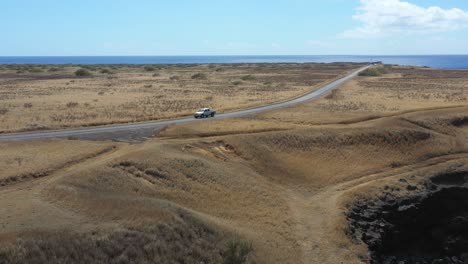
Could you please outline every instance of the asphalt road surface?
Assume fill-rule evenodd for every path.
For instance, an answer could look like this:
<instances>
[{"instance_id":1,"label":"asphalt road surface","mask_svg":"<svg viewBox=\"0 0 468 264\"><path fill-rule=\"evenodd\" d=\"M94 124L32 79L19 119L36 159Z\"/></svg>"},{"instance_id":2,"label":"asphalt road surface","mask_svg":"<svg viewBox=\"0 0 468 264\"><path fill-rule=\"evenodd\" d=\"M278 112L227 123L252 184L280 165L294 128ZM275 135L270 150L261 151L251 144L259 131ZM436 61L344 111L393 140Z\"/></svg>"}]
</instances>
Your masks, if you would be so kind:
<instances>
[{"instance_id":1,"label":"asphalt road surface","mask_svg":"<svg viewBox=\"0 0 468 264\"><path fill-rule=\"evenodd\" d=\"M169 125L196 122L203 122L213 118L200 119L196 119L192 116L188 117L168 120L126 124L114 125L86 128L47 131L41 132L32 132L9 134L0 135L0 141L22 141L38 139L66 138L71 139L96 140L109 140L137 142L142 141L151 136L156 132ZM224 118L229 118L242 117L268 111L290 106L319 98L332 90L337 88L345 82L357 76L360 72L372 66L366 66L340 79L334 81L326 85L315 91L291 100L259 107L225 113L221 113L216 115L215 119Z\"/></svg>"}]
</instances>

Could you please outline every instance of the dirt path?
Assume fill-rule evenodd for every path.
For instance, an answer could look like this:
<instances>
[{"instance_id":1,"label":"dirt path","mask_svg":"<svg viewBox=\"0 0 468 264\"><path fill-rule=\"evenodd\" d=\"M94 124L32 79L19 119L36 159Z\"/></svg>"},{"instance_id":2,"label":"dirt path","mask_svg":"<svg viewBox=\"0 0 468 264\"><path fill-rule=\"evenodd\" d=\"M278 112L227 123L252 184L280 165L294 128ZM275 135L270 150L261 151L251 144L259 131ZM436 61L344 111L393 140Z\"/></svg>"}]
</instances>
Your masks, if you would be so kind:
<instances>
[{"instance_id":1,"label":"dirt path","mask_svg":"<svg viewBox=\"0 0 468 264\"><path fill-rule=\"evenodd\" d=\"M337 230L344 219L344 211L341 207L340 202L345 193L386 178L395 177L400 177L406 173L415 173L421 170L430 169L436 166L448 167L455 164L468 163L468 154L460 153L433 158L428 160L410 165L400 168L367 175L329 187L323 189L316 192L306 193L291 189L285 191L285 196L297 222L296 229L296 233L298 244L302 246L302 255L303 263L362 263L342 240L345 235L341 230Z\"/></svg>"}]
</instances>

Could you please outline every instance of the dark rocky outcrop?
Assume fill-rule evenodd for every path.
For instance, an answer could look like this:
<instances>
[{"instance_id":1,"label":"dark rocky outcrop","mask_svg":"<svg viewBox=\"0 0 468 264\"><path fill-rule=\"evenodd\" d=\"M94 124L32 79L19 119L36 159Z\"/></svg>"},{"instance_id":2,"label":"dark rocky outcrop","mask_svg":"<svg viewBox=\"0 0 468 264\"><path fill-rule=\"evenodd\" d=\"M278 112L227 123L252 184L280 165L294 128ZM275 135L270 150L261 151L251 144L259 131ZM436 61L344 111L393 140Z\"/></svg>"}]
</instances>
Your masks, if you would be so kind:
<instances>
[{"instance_id":1,"label":"dark rocky outcrop","mask_svg":"<svg viewBox=\"0 0 468 264\"><path fill-rule=\"evenodd\" d=\"M422 188L415 188L411 185L406 189L412 191L412 195L405 198L395 198L391 191L387 191L378 199L374 201L359 200L348 213L348 218L352 237L367 244L369 249L369 263L468 263L468 189L466 185L468 178L468 172L455 172L435 176Z\"/></svg>"}]
</instances>

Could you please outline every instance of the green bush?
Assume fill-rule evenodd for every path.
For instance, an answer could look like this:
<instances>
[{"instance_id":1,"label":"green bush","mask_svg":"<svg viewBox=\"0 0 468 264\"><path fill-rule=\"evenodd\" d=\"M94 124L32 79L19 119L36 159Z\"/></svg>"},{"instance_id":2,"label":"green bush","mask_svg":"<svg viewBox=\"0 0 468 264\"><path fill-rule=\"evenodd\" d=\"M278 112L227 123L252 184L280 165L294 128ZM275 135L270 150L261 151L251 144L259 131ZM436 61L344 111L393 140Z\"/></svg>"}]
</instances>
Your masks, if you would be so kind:
<instances>
[{"instance_id":1,"label":"green bush","mask_svg":"<svg viewBox=\"0 0 468 264\"><path fill-rule=\"evenodd\" d=\"M249 81L256 80L255 76L251 75L245 75L247 76L243 76L241 79L245 81Z\"/></svg>"},{"instance_id":2,"label":"green bush","mask_svg":"<svg viewBox=\"0 0 468 264\"><path fill-rule=\"evenodd\" d=\"M207 75L203 73L199 73L192 75L191 78L194 79L205 80L207 79Z\"/></svg>"},{"instance_id":3,"label":"green bush","mask_svg":"<svg viewBox=\"0 0 468 264\"><path fill-rule=\"evenodd\" d=\"M57 67L51 67L53 68L49 68L48 71L49 72L56 72L61 70Z\"/></svg>"},{"instance_id":4,"label":"green bush","mask_svg":"<svg viewBox=\"0 0 468 264\"><path fill-rule=\"evenodd\" d=\"M150 65L146 65L145 67L144 65L144 70L149 72L154 71L157 69L155 67Z\"/></svg>"},{"instance_id":5,"label":"green bush","mask_svg":"<svg viewBox=\"0 0 468 264\"><path fill-rule=\"evenodd\" d=\"M76 76L79 77L88 77L92 76L91 72L88 71L88 70L81 68L83 69L78 69L75 73Z\"/></svg>"},{"instance_id":6,"label":"green bush","mask_svg":"<svg viewBox=\"0 0 468 264\"><path fill-rule=\"evenodd\" d=\"M242 264L247 262L248 255L249 255L252 250L252 246L251 244L244 241L237 239L236 239L229 241L227 249L224 255L224 264Z\"/></svg>"},{"instance_id":7,"label":"green bush","mask_svg":"<svg viewBox=\"0 0 468 264\"><path fill-rule=\"evenodd\" d=\"M112 74L112 72L108 69L103 69L99 71L101 72L99 73L106 74Z\"/></svg>"},{"instance_id":8,"label":"green bush","mask_svg":"<svg viewBox=\"0 0 468 264\"><path fill-rule=\"evenodd\" d=\"M388 69L386 67L380 66L378 67L372 67L365 70L359 73L359 76L380 76L388 73Z\"/></svg>"}]
</instances>

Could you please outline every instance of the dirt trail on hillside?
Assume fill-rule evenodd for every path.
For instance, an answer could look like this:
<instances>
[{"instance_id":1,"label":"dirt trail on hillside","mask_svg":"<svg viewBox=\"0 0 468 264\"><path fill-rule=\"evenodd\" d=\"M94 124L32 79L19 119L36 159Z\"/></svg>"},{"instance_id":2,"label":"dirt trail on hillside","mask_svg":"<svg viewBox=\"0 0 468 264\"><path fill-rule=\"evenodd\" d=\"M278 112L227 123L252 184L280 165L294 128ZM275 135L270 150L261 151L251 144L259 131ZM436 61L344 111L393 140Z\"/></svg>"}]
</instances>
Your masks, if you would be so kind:
<instances>
[{"instance_id":1,"label":"dirt trail on hillside","mask_svg":"<svg viewBox=\"0 0 468 264\"><path fill-rule=\"evenodd\" d=\"M413 175L420 171L431 169L438 166L444 168L450 167L452 165L468 163L468 154L462 153L460 154L446 155L429 159L425 161L399 168L361 176L356 179L348 181L310 193L304 192L299 192L293 189L285 190L285 195L296 220L296 228L297 242L302 248L302 255L303 263L362 263L362 261L356 258L356 251L359 251L358 245L350 245L357 247L352 249L349 244L345 243L343 239L347 240L345 230L336 231L345 219L345 210L341 204L343 197L347 192L351 192L365 186L371 185L375 182L388 178L397 178L404 177L409 173ZM363 258L367 256L362 255Z\"/></svg>"},{"instance_id":2,"label":"dirt trail on hillside","mask_svg":"<svg viewBox=\"0 0 468 264\"><path fill-rule=\"evenodd\" d=\"M0 233L7 234L13 232L35 229L45 229L76 228L85 229L91 222L82 215L57 205L52 201L48 201L45 197L47 188L65 176L70 172L88 167L94 164L104 163L120 155L120 152L129 146L122 146L119 148L113 148L109 151L103 152L88 159L84 159L77 163L73 163L56 171L45 177L31 180L13 185L0 188Z\"/></svg>"}]
</instances>

